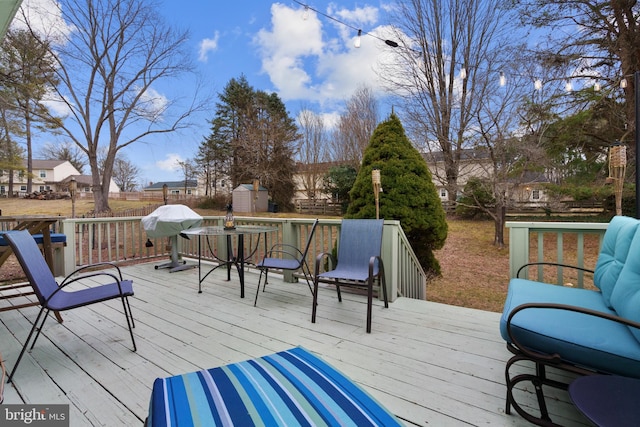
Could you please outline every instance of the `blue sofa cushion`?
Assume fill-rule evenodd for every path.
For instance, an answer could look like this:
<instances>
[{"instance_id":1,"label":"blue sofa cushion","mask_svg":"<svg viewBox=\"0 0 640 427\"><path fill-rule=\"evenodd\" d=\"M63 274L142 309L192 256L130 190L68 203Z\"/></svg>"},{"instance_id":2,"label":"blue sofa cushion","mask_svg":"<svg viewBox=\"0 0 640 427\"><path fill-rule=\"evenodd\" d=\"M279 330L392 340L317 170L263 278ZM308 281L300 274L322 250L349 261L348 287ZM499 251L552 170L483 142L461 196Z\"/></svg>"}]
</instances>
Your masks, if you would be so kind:
<instances>
[{"instance_id":1,"label":"blue sofa cushion","mask_svg":"<svg viewBox=\"0 0 640 427\"><path fill-rule=\"evenodd\" d=\"M616 312L621 316L633 321L640 322L640 262L634 259L634 262L627 262L622 269L611 296L611 304ZM637 256L640 252L640 233L636 233L629 250L633 257ZM639 342L640 340L640 330L630 327L629 329Z\"/></svg>"},{"instance_id":2,"label":"blue sofa cushion","mask_svg":"<svg viewBox=\"0 0 640 427\"><path fill-rule=\"evenodd\" d=\"M59 233L50 233L52 243L66 243L66 235ZM32 236L36 241L37 244L43 244L43 234L33 234ZM3 237L4 231L0 235L0 246L8 246L8 242Z\"/></svg>"},{"instance_id":3,"label":"blue sofa cushion","mask_svg":"<svg viewBox=\"0 0 640 427\"><path fill-rule=\"evenodd\" d=\"M512 320L512 332L520 344L528 348L549 354L559 354L562 359L571 363L615 374L640 378L640 344L625 325L596 317L564 310L546 309L526 309L515 315ZM552 285L523 279L511 279L506 302L500 322L501 335L508 342L512 342L507 334L506 324L510 312L521 304L534 302L573 305L615 315L604 303L601 293L597 291Z\"/></svg>"},{"instance_id":4,"label":"blue sofa cushion","mask_svg":"<svg viewBox=\"0 0 640 427\"><path fill-rule=\"evenodd\" d=\"M606 305L610 308L613 308L610 300L619 276L626 261L632 240L640 223L637 219L621 216L616 216L611 221L604 236L601 249L598 258L595 269L594 278L594 283L602 292L602 296Z\"/></svg>"}]
</instances>

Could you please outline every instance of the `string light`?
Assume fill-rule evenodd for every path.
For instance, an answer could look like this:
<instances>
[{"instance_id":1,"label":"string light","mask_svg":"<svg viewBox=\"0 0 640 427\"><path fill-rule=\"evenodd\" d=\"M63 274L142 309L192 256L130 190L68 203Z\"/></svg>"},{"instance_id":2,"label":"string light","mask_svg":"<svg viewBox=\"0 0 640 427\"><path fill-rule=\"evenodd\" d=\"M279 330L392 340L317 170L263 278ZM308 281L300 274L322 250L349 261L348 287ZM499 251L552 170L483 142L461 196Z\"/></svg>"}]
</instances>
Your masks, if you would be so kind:
<instances>
[{"instance_id":1,"label":"string light","mask_svg":"<svg viewBox=\"0 0 640 427\"><path fill-rule=\"evenodd\" d=\"M349 28L357 32L357 35L354 41L354 48L361 48L361 39L362 35L366 35L382 41L388 46L394 48L400 47L399 43L393 40L382 38L372 33L366 32L333 16L329 15L318 10L299 0L292 0L304 8L302 19L307 20L309 16L309 10L315 13ZM499 82L500 86L506 86L507 80L506 74L501 70L499 73ZM544 87L541 79L534 79L534 90L540 90ZM627 78L623 76L619 83L619 87L623 89L627 88L628 84ZM467 71L465 67L462 67L459 72L459 77L463 80L467 78ZM602 86L599 82L595 82L592 89L597 92L602 91ZM573 88L571 81L567 81L565 85L565 91L572 92ZM403 48L421 55L421 52L405 46Z\"/></svg>"},{"instance_id":2,"label":"string light","mask_svg":"<svg viewBox=\"0 0 640 427\"><path fill-rule=\"evenodd\" d=\"M536 79L534 82L534 88L537 90L541 90L543 86L543 84L541 80L540 79Z\"/></svg>"},{"instance_id":3,"label":"string light","mask_svg":"<svg viewBox=\"0 0 640 427\"><path fill-rule=\"evenodd\" d=\"M506 84L506 77L503 71L500 71L499 78L499 82L500 86L505 86Z\"/></svg>"},{"instance_id":4,"label":"string light","mask_svg":"<svg viewBox=\"0 0 640 427\"><path fill-rule=\"evenodd\" d=\"M356 48L360 48L361 44L361 40L362 30L360 29L358 29L358 33L356 38L354 42L354 47Z\"/></svg>"},{"instance_id":5,"label":"string light","mask_svg":"<svg viewBox=\"0 0 640 427\"><path fill-rule=\"evenodd\" d=\"M355 47L360 47L360 39L362 35L366 35L377 39L384 42L388 46L395 48L399 47L399 44L395 41L381 38L374 34L362 31L362 29L356 27L330 15L324 13L298 0L292 0L296 3L304 7L306 13L310 10L326 18L338 23L355 31L359 34L354 43ZM303 19L305 16L303 13ZM409 48L408 48L410 50L414 50Z\"/></svg>"}]
</instances>

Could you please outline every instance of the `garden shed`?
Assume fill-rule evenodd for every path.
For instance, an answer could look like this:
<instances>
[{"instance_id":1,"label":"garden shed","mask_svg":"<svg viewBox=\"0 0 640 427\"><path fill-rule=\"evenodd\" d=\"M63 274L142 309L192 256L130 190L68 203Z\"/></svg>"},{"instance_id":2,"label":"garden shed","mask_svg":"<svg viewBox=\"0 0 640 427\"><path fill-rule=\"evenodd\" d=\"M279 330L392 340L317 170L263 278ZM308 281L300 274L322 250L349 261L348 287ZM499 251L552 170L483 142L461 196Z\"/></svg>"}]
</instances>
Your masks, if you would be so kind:
<instances>
[{"instance_id":1,"label":"garden shed","mask_svg":"<svg viewBox=\"0 0 640 427\"><path fill-rule=\"evenodd\" d=\"M262 186L258 186L257 193L252 184L241 184L234 189L232 193L232 203L234 212L267 212L268 208L268 190Z\"/></svg>"}]
</instances>

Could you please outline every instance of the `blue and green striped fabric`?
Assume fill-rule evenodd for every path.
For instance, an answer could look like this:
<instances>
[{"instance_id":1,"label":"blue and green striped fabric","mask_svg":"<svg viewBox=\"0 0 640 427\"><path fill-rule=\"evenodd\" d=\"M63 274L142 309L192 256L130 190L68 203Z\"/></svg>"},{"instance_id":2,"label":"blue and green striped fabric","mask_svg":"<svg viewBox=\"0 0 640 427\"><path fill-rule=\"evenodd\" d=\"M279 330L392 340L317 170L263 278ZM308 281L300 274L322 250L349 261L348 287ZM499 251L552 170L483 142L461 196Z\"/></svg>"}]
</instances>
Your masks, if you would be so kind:
<instances>
[{"instance_id":1,"label":"blue and green striped fabric","mask_svg":"<svg viewBox=\"0 0 640 427\"><path fill-rule=\"evenodd\" d=\"M301 347L238 363L167 378L158 378L154 382L147 425L152 426L321 426L397 426L402 424L367 393L330 365Z\"/></svg>"}]
</instances>

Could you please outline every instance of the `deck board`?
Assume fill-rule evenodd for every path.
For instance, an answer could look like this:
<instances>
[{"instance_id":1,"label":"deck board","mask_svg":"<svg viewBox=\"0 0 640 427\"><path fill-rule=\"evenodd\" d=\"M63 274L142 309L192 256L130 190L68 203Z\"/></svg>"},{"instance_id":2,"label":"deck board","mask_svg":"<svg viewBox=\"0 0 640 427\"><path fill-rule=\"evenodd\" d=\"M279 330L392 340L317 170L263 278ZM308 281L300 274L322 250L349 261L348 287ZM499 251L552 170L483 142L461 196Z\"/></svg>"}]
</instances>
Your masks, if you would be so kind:
<instances>
[{"instance_id":1,"label":"deck board","mask_svg":"<svg viewBox=\"0 0 640 427\"><path fill-rule=\"evenodd\" d=\"M49 319L32 353L25 356L15 378L15 384L5 386L5 403L70 403L72 426L101 425L112 426L141 425L147 414L152 384L155 378L218 366L264 355L300 345L322 357L364 388L408 425L490 425L523 426L529 424L516 414L505 415L504 365L509 356L498 330L499 314L400 297L386 310L379 301L374 307L372 334L365 333L366 301L364 296L343 292L343 303L338 302L333 288L320 289L317 324L310 323L312 297L305 283L283 283L279 275L271 275L265 292L260 292L257 308L253 304L258 276L247 272L245 298L241 300L236 273L228 283L225 270L217 270L206 279L201 295L197 293L197 269L173 273L154 269L152 264L140 264L123 268L124 275L134 280L135 297L130 300L136 323L135 333L138 351L133 353L120 301L113 301L63 313L64 324ZM0 313L0 351L10 371L37 311L37 306ZM568 401L566 392L549 392L558 399L549 403L553 420L569 426L589 425ZM521 399L535 406L530 390L524 390Z\"/></svg>"}]
</instances>

